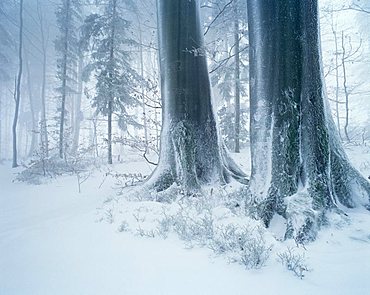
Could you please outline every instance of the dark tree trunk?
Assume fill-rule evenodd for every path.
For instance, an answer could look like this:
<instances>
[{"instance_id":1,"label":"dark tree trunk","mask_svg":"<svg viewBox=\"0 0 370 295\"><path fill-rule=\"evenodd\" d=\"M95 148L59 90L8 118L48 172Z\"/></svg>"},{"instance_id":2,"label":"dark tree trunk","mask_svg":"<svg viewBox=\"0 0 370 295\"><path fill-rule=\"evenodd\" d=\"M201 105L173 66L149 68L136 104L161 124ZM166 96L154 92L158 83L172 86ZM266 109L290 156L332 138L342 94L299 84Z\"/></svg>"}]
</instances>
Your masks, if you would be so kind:
<instances>
[{"instance_id":1,"label":"dark tree trunk","mask_svg":"<svg viewBox=\"0 0 370 295\"><path fill-rule=\"evenodd\" d=\"M294 237L301 242L314 239L318 228L324 219L324 214L327 209L337 207L341 204L348 207L369 204L370 184L351 165L342 148L326 97L322 75L317 4L317 0L304 0L298 5L295 0L267 1L248 0L248 14L250 41L251 131L252 171L250 187L251 201L248 207L268 225L276 212L289 220L285 237Z\"/></svg>"},{"instance_id":2,"label":"dark tree trunk","mask_svg":"<svg viewBox=\"0 0 370 295\"><path fill-rule=\"evenodd\" d=\"M189 192L197 190L202 184L217 181L224 183L228 181L231 175L236 177L243 178L243 174L230 158L219 139L211 101L210 85L199 15L199 2L194 0L185 1L179 0L158 0L158 6L159 36L163 110L163 127L161 137L160 163L147 183L159 190L164 190L175 182L182 186Z\"/></svg>"},{"instance_id":3,"label":"dark tree trunk","mask_svg":"<svg viewBox=\"0 0 370 295\"><path fill-rule=\"evenodd\" d=\"M15 96L15 110L12 128L13 142L13 152L12 167L14 168L18 166L17 157L17 127L19 114L19 110L21 95L21 83L22 77L23 61L23 57L22 53L23 49L23 0L20 0L20 6L19 15L20 19L19 36L19 46L18 50L19 66L18 73L16 81Z\"/></svg>"}]
</instances>

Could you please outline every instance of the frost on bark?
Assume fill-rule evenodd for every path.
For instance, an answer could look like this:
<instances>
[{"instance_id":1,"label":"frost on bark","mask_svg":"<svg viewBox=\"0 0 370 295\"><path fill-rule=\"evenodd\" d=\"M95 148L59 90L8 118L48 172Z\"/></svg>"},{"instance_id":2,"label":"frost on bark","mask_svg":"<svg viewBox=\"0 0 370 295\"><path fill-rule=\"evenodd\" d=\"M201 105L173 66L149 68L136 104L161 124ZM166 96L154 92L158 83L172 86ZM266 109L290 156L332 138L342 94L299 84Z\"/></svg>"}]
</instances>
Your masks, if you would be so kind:
<instances>
[{"instance_id":1,"label":"frost on bark","mask_svg":"<svg viewBox=\"0 0 370 295\"><path fill-rule=\"evenodd\" d=\"M345 207L369 206L370 185L350 163L341 145L338 133L331 115L325 91L325 85L322 75L317 4L317 0L304 0L298 4L296 0L266 1L248 0L248 14L250 41L250 79L252 171L250 185L250 202L247 207L268 226L275 213L287 218L286 238L293 237L302 242L314 239L318 229L325 219L325 212L330 209Z\"/></svg>"},{"instance_id":2,"label":"frost on bark","mask_svg":"<svg viewBox=\"0 0 370 295\"><path fill-rule=\"evenodd\" d=\"M224 183L229 181L231 176L240 179L244 179L245 175L230 158L219 138L211 101L210 85L199 16L199 3L195 0L184 1L180 0L158 0L158 11L161 81L163 108L163 127L161 135L161 145L159 165L149 179L147 185L159 191L164 190L174 183L181 185L187 192L196 191L203 183L218 182Z\"/></svg>"}]
</instances>

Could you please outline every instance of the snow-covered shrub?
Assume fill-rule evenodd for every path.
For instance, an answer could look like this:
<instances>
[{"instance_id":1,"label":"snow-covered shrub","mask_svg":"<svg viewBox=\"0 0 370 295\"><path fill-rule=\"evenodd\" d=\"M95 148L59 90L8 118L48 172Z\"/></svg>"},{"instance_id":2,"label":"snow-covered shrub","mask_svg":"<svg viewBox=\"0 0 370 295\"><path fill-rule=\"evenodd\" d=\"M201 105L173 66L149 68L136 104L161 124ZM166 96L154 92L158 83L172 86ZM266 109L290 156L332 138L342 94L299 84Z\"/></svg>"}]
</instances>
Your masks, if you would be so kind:
<instances>
[{"instance_id":1,"label":"snow-covered shrub","mask_svg":"<svg viewBox=\"0 0 370 295\"><path fill-rule=\"evenodd\" d=\"M109 223L113 223L114 221L113 210L110 208L109 208L105 210L104 215L104 220L105 220Z\"/></svg>"},{"instance_id":2,"label":"snow-covered shrub","mask_svg":"<svg viewBox=\"0 0 370 295\"><path fill-rule=\"evenodd\" d=\"M140 226L136 229L136 233L138 236L152 238L156 237L156 231L152 229L146 230L148 229L144 229Z\"/></svg>"},{"instance_id":3,"label":"snow-covered shrub","mask_svg":"<svg viewBox=\"0 0 370 295\"><path fill-rule=\"evenodd\" d=\"M174 217L168 214L165 208L163 208L162 219L161 217L158 221L157 219L158 224L157 229L158 235L165 239L168 237L168 233L169 233L174 224Z\"/></svg>"},{"instance_id":4,"label":"snow-covered shrub","mask_svg":"<svg viewBox=\"0 0 370 295\"><path fill-rule=\"evenodd\" d=\"M216 230L216 234L212 242L212 249L217 253L226 253L232 262L237 262L242 264L249 269L257 269L264 266L270 255L272 246L267 244L263 235L262 229L249 226L242 226L242 227L232 224L227 225Z\"/></svg>"},{"instance_id":5,"label":"snow-covered shrub","mask_svg":"<svg viewBox=\"0 0 370 295\"><path fill-rule=\"evenodd\" d=\"M117 230L119 231L117 232L128 232L129 230L129 226L128 222L124 220L125 221L122 221Z\"/></svg>"},{"instance_id":6,"label":"snow-covered shrub","mask_svg":"<svg viewBox=\"0 0 370 295\"><path fill-rule=\"evenodd\" d=\"M245 207L240 196L240 190L234 187L229 190L225 188L215 190L211 187L203 189L201 192L188 196L178 185L174 185L161 196L157 192L153 192L141 202L133 195L118 199L117 203L107 202L104 207L113 208L115 219L124 213L124 219L128 224L124 223L119 227L119 231L129 231L141 237L160 237L164 239L173 234L183 241L186 247L200 246L209 248L217 254L222 255L231 261L243 265L249 269L263 267L270 256L272 245L265 240L266 230L260 222L246 217L245 212ZM110 219L105 216L106 220L110 223ZM163 202L163 201L173 199L169 202ZM159 196L162 202L158 202Z\"/></svg>"},{"instance_id":7,"label":"snow-covered shrub","mask_svg":"<svg viewBox=\"0 0 370 295\"><path fill-rule=\"evenodd\" d=\"M189 209L180 211L178 215L174 217L174 223L173 227L174 231L178 234L179 238L189 243L195 242L196 244L204 246L213 239L214 233L214 222L213 218L212 213L208 210L198 215L195 210L193 211Z\"/></svg>"},{"instance_id":8,"label":"snow-covered shrub","mask_svg":"<svg viewBox=\"0 0 370 295\"><path fill-rule=\"evenodd\" d=\"M278 261L290 271L292 271L295 275L301 279L305 276L305 272L309 271L304 254L296 253L293 248L289 247L288 247L286 251L277 254L278 256Z\"/></svg>"},{"instance_id":9,"label":"snow-covered shrub","mask_svg":"<svg viewBox=\"0 0 370 295\"><path fill-rule=\"evenodd\" d=\"M23 163L24 170L19 173L16 177L16 181L24 182L37 185L42 183L49 179L64 175L76 175L79 193L81 190L81 184L87 180L91 174L91 172L97 165L97 161L89 156L89 149L82 149L73 154L65 154L64 160L55 154L51 156L40 156L36 153L32 159L27 163Z\"/></svg>"},{"instance_id":10,"label":"snow-covered shrub","mask_svg":"<svg viewBox=\"0 0 370 295\"><path fill-rule=\"evenodd\" d=\"M241 250L240 256L240 260L242 264L246 266L246 268L251 269L258 269L264 266L270 255L272 247L271 245L267 245L264 239L262 234L257 234L250 239L245 242Z\"/></svg>"},{"instance_id":11,"label":"snow-covered shrub","mask_svg":"<svg viewBox=\"0 0 370 295\"><path fill-rule=\"evenodd\" d=\"M24 170L18 173L16 177L16 181L25 182L25 183L38 185L43 183L46 179L50 178L54 178L61 175L66 174L69 172L68 166L65 161L57 157L48 157L50 158L33 159L28 162L23 164Z\"/></svg>"},{"instance_id":12,"label":"snow-covered shrub","mask_svg":"<svg viewBox=\"0 0 370 295\"><path fill-rule=\"evenodd\" d=\"M125 188L134 186L138 184L143 182L145 180L146 176L140 173L121 173L107 169L109 170L105 173L105 177L110 177L114 179L115 183L115 185L118 190L117 195L122 195Z\"/></svg>"}]
</instances>

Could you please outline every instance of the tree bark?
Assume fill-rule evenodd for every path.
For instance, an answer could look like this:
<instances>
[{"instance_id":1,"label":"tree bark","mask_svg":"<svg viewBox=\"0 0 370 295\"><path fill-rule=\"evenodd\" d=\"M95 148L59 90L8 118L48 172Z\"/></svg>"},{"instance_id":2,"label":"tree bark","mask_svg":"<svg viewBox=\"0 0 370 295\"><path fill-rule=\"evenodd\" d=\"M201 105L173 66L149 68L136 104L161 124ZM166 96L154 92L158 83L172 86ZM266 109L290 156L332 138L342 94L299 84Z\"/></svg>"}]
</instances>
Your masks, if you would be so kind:
<instances>
[{"instance_id":1,"label":"tree bark","mask_svg":"<svg viewBox=\"0 0 370 295\"><path fill-rule=\"evenodd\" d=\"M347 83L347 79L346 64L345 60L346 50L344 42L344 32L342 31L341 41L342 49L342 59L343 79L343 87L345 95L345 120L344 131L346 139L349 143L351 141L348 133L349 119L349 95Z\"/></svg>"},{"instance_id":2,"label":"tree bark","mask_svg":"<svg viewBox=\"0 0 370 295\"><path fill-rule=\"evenodd\" d=\"M78 86L74 108L75 115L74 118L73 142L72 147L72 153L76 153L78 151L80 135L81 123L82 118L81 107L83 88L82 72L83 70L83 56L80 54L78 62L78 70L77 74Z\"/></svg>"},{"instance_id":3,"label":"tree bark","mask_svg":"<svg viewBox=\"0 0 370 295\"><path fill-rule=\"evenodd\" d=\"M235 46L234 50L235 54L235 67L234 71L235 87L234 92L235 90L235 136L234 140L235 144L235 152L238 153L240 152L240 51L239 28L239 19L237 1L236 1L233 8L234 10L234 38Z\"/></svg>"},{"instance_id":4,"label":"tree bark","mask_svg":"<svg viewBox=\"0 0 370 295\"><path fill-rule=\"evenodd\" d=\"M324 85L322 71L317 0L304 0L298 6L295 0L266 1L248 0L248 14L250 41L250 67L252 172L250 186L250 201L248 208L268 225L276 212L286 218L288 223L285 237L295 237L299 243L314 239L328 209L343 206L352 207L369 204L370 184L350 164L340 142L338 132L331 116Z\"/></svg>"},{"instance_id":5,"label":"tree bark","mask_svg":"<svg viewBox=\"0 0 370 295\"><path fill-rule=\"evenodd\" d=\"M48 38L45 39L44 29L44 25L42 21L42 17L40 12L40 25L42 45L43 58L42 71L42 78L41 101L41 139L43 150L45 157L48 157L49 151L48 133L47 129L46 108L46 77L47 55L47 40Z\"/></svg>"},{"instance_id":6,"label":"tree bark","mask_svg":"<svg viewBox=\"0 0 370 295\"><path fill-rule=\"evenodd\" d=\"M26 59L27 59L26 63L27 77L27 83L28 93L30 108L32 122L31 137L31 141L28 153L28 157L32 157L34 152L37 148L38 142L38 124L39 114L38 110L35 109L35 105L32 87L31 82L31 75L29 63L28 56L29 55L25 54Z\"/></svg>"},{"instance_id":7,"label":"tree bark","mask_svg":"<svg viewBox=\"0 0 370 295\"><path fill-rule=\"evenodd\" d=\"M19 110L21 95L21 82L22 78L23 60L23 53L22 55L23 47L23 0L20 0L19 17L20 17L19 38L18 56L19 62L19 66L18 73L16 81L15 106L15 110L12 128L13 142L13 152L12 167L14 168L18 166L17 157L17 127L19 114Z\"/></svg>"},{"instance_id":8,"label":"tree bark","mask_svg":"<svg viewBox=\"0 0 370 295\"><path fill-rule=\"evenodd\" d=\"M340 116L339 105L340 107L339 94L339 69L338 54L339 56L338 47L338 41L336 29L337 27L336 25L335 28L332 20L332 30L334 38L335 46L335 67L336 85L335 98L336 98L335 102L336 110L336 121L338 130L338 134L341 139L341 133Z\"/></svg>"},{"instance_id":9,"label":"tree bark","mask_svg":"<svg viewBox=\"0 0 370 295\"><path fill-rule=\"evenodd\" d=\"M149 145L148 126L146 109L146 105L145 92L144 85L141 85L141 97L142 103L141 101L142 107L143 122L144 130L144 137L145 153L148 154L150 153ZM140 46L139 51L140 49L140 74L143 79L144 77L144 60L143 47L144 46ZM136 14L137 17L139 29L139 41L141 45L142 45L143 40L142 39L142 30L141 21L139 15L140 14Z\"/></svg>"},{"instance_id":10,"label":"tree bark","mask_svg":"<svg viewBox=\"0 0 370 295\"><path fill-rule=\"evenodd\" d=\"M224 183L229 181L231 176L238 178L244 178L245 176L227 154L226 150L220 141L211 102L210 85L199 15L199 2L194 0L185 1L179 0L158 0L159 45L163 115L163 121L161 137L160 159L159 164L147 183L159 191L168 188L171 184L176 183L182 186L188 192L196 191L202 184L209 183L214 181Z\"/></svg>"},{"instance_id":11,"label":"tree bark","mask_svg":"<svg viewBox=\"0 0 370 295\"><path fill-rule=\"evenodd\" d=\"M112 118L113 112L114 94L115 96L113 89L114 85L111 85L111 90L109 94L108 109L108 138L107 142L108 146L108 164L112 164L113 163L112 154ZM116 18L116 8L117 4L116 0L113 0L112 5L112 17L111 26L110 47L110 60L111 64L112 66L113 65L114 53L114 46ZM109 77L111 82L113 82L113 70L111 65L109 71Z\"/></svg>"},{"instance_id":12,"label":"tree bark","mask_svg":"<svg viewBox=\"0 0 370 295\"><path fill-rule=\"evenodd\" d=\"M65 110L67 86L67 71L68 55L69 41L68 43L69 35L69 24L71 16L70 15L70 0L66 0L66 10L65 23L63 51L62 72L62 86L61 91L62 91L60 116L59 137L59 157L63 159L64 153L64 136L65 114Z\"/></svg>"}]
</instances>

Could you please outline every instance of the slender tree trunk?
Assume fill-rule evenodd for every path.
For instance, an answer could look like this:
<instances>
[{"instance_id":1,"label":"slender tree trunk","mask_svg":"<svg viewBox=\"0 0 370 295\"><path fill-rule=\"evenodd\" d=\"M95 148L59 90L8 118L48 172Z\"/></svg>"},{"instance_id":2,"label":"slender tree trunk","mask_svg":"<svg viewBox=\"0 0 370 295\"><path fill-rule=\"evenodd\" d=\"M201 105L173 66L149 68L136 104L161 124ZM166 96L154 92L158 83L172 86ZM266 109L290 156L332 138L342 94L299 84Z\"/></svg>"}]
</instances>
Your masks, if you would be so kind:
<instances>
[{"instance_id":1,"label":"slender tree trunk","mask_svg":"<svg viewBox=\"0 0 370 295\"><path fill-rule=\"evenodd\" d=\"M20 0L19 17L20 17L19 38L19 44L18 53L19 65L17 78L16 82L15 101L15 110L12 128L13 140L13 156L12 167L14 168L18 166L17 157L17 126L19 114L19 110L21 95L21 82L22 78L23 60L23 53L22 55L23 47L23 0Z\"/></svg>"},{"instance_id":2,"label":"slender tree trunk","mask_svg":"<svg viewBox=\"0 0 370 295\"><path fill-rule=\"evenodd\" d=\"M68 43L69 35L69 26L71 16L70 15L70 0L65 0L66 2L65 28L64 34L63 55L62 68L62 72L61 105L60 115L59 138L59 157L62 158L64 157L64 136L65 116L65 110L67 86L67 69L68 59L69 41Z\"/></svg>"},{"instance_id":3,"label":"slender tree trunk","mask_svg":"<svg viewBox=\"0 0 370 295\"><path fill-rule=\"evenodd\" d=\"M42 147L42 152L47 159L49 153L48 140L47 122L46 117L46 79L47 57L47 47L49 35L48 29L47 28L45 37L45 27L43 13L40 6L39 0L37 0L37 9L40 27L42 50L43 57L42 60L42 74L41 97L41 120L40 124L41 129L40 136Z\"/></svg>"},{"instance_id":4,"label":"slender tree trunk","mask_svg":"<svg viewBox=\"0 0 370 295\"><path fill-rule=\"evenodd\" d=\"M108 164L112 164L113 163L112 154L112 124L113 106L115 95L113 88L114 90L114 85L112 85L111 90L109 94L108 109L108 143L107 141L108 147ZM112 84L113 80L114 75L112 71L115 70L111 67L113 66L114 54L114 43L115 37L116 15L116 10L117 2L116 0L112 0L112 10L113 8L112 15L111 29L110 46L110 62L111 66L109 74L109 78Z\"/></svg>"},{"instance_id":5,"label":"slender tree trunk","mask_svg":"<svg viewBox=\"0 0 370 295\"><path fill-rule=\"evenodd\" d=\"M31 140L30 147L28 151L28 157L32 157L33 154L37 147L38 143L38 134L37 136L38 128L38 113L35 109L35 106L33 94L31 82L31 76L29 64L29 59L28 61L27 59L26 65L27 75L27 80L28 94L30 107L32 123L31 136ZM28 57L26 53L26 57L28 60Z\"/></svg>"},{"instance_id":6,"label":"slender tree trunk","mask_svg":"<svg viewBox=\"0 0 370 295\"><path fill-rule=\"evenodd\" d=\"M143 84L141 87L142 105L143 119L144 131L145 149L145 153L149 154L149 150L148 129L148 125L147 120L146 107L145 90ZM139 16L140 15L137 15L139 27L139 39L141 46L139 46L140 54L140 72L142 79L144 76L144 69L143 52L142 39L141 22Z\"/></svg>"},{"instance_id":7,"label":"slender tree trunk","mask_svg":"<svg viewBox=\"0 0 370 295\"><path fill-rule=\"evenodd\" d=\"M343 79L343 87L345 95L345 121L344 130L345 136L347 141L350 142L350 138L348 133L349 119L349 95L347 83L347 78L346 65L345 58L346 50L344 42L344 33L342 30L342 44L341 42L342 48L342 59Z\"/></svg>"},{"instance_id":8,"label":"slender tree trunk","mask_svg":"<svg viewBox=\"0 0 370 295\"><path fill-rule=\"evenodd\" d=\"M43 50L43 56L42 75L42 79L41 100L41 138L43 149L43 151L46 157L48 157L49 149L48 144L47 118L46 120L46 70L47 60L46 50Z\"/></svg>"},{"instance_id":9,"label":"slender tree trunk","mask_svg":"<svg viewBox=\"0 0 370 295\"><path fill-rule=\"evenodd\" d=\"M97 119L95 115L94 116L93 120L92 118L93 128L93 145L95 148L95 157L98 158L99 156L99 150L97 136Z\"/></svg>"},{"instance_id":10,"label":"slender tree trunk","mask_svg":"<svg viewBox=\"0 0 370 295\"><path fill-rule=\"evenodd\" d=\"M75 103L74 109L75 114L74 119L74 127L73 140L72 153L76 153L77 149L78 150L80 134L81 122L81 107L83 88L82 72L83 70L83 56L81 55L79 56L78 67L78 74L77 72L78 78L78 88Z\"/></svg>"},{"instance_id":11,"label":"slender tree trunk","mask_svg":"<svg viewBox=\"0 0 370 295\"><path fill-rule=\"evenodd\" d=\"M159 46L163 107L163 120L161 138L160 159L159 164L146 184L159 191L167 188L175 182L182 186L187 192L194 192L203 184L216 181L223 183L227 182L231 175L241 179L245 176L231 160L220 142L212 107L211 100L210 85L199 15L199 1L191 0L187 1L177 0L158 0Z\"/></svg>"},{"instance_id":12,"label":"slender tree trunk","mask_svg":"<svg viewBox=\"0 0 370 295\"><path fill-rule=\"evenodd\" d=\"M235 152L238 153L240 152L240 52L239 25L239 19L237 1L234 4L234 38L235 46L234 50L235 54L235 69L234 73L235 85L235 90L234 88L235 94L235 139L234 137L235 145Z\"/></svg>"},{"instance_id":13,"label":"slender tree trunk","mask_svg":"<svg viewBox=\"0 0 370 295\"><path fill-rule=\"evenodd\" d=\"M247 207L268 225L276 212L288 220L286 237L294 237L299 242L304 242L315 238L318 229L324 220L324 215L327 210L343 205L349 207L369 205L370 185L351 165L342 148L334 122L331 116L322 78L321 53L319 35L319 24L317 8L317 0L304 0L298 6L296 0L266 1L248 0L248 15L250 39L250 63L252 172L250 187L251 197Z\"/></svg>"},{"instance_id":14,"label":"slender tree trunk","mask_svg":"<svg viewBox=\"0 0 370 295\"><path fill-rule=\"evenodd\" d=\"M4 133L5 131L4 138L4 144L3 146L5 160L10 158L10 153L9 148L11 145L10 135L9 131L11 130L10 123L10 117L9 113L10 109L9 104L10 106L9 100L6 100L5 108L5 113L3 118L5 119L4 126Z\"/></svg>"},{"instance_id":15,"label":"slender tree trunk","mask_svg":"<svg viewBox=\"0 0 370 295\"><path fill-rule=\"evenodd\" d=\"M340 116L340 112L339 108L340 104L339 97L339 69L338 54L339 56L338 47L338 41L336 29L335 29L333 23L332 26L332 31L334 36L335 48L335 66L336 86L335 96L336 100L335 102L336 110L336 121L338 130L338 134L340 137L341 139L341 131Z\"/></svg>"},{"instance_id":16,"label":"slender tree trunk","mask_svg":"<svg viewBox=\"0 0 370 295\"><path fill-rule=\"evenodd\" d=\"M159 116L156 108L155 107L154 112L155 129L156 147L157 151L161 150L160 149L160 134L159 125L160 123L158 118Z\"/></svg>"},{"instance_id":17,"label":"slender tree trunk","mask_svg":"<svg viewBox=\"0 0 370 295\"><path fill-rule=\"evenodd\" d=\"M113 163L112 154L112 104L111 100L108 104L108 143L107 141L108 147L108 164L112 164Z\"/></svg>"}]
</instances>

